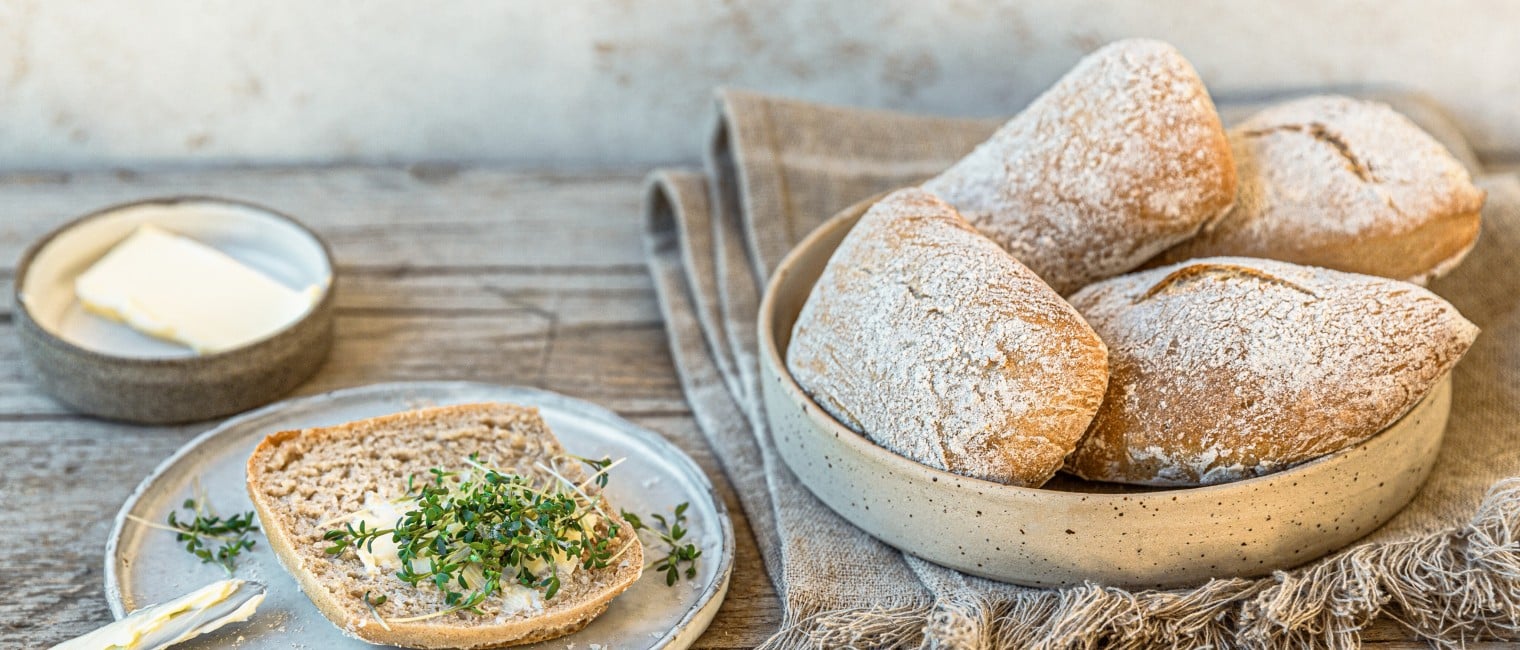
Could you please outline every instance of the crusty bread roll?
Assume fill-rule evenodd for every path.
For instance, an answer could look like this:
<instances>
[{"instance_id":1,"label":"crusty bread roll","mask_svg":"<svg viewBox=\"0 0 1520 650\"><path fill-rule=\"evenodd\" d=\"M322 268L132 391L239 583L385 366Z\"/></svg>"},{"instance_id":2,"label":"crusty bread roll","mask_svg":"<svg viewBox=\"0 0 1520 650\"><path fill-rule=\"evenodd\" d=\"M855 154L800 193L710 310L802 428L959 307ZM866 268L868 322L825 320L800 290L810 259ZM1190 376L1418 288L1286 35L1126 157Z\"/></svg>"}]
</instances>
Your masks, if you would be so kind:
<instances>
[{"instance_id":1,"label":"crusty bread roll","mask_svg":"<svg viewBox=\"0 0 1520 650\"><path fill-rule=\"evenodd\" d=\"M887 196L868 210L834 253L798 317L787 352L787 366L793 377L819 405L845 424L892 451L932 467L982 479L1021 486L1040 486L1059 469L1101 403L1108 376L1105 345L1069 304L1000 247L977 232L947 204L921 189L904 189Z\"/></svg>"},{"instance_id":2,"label":"crusty bread roll","mask_svg":"<svg viewBox=\"0 0 1520 650\"><path fill-rule=\"evenodd\" d=\"M637 581L643 569L643 549L633 528L622 521L612 503L601 509L620 527L612 546L627 549L611 566L570 572L555 596L520 611L505 611L502 594L486 598L480 615L459 613L423 620L406 620L450 609L442 593L425 581L417 587L400 581L392 568L369 570L351 549L340 555L327 555L324 535L375 498L383 502L404 493L409 476L428 477L430 468L470 469L462 463L471 453L507 473L531 477L543 485L555 482L534 465L556 466L569 481L582 481L581 463L568 457L535 408L491 403L430 408L329 427L279 432L269 436L256 447L247 464L247 487L273 551L319 610L343 632L370 643L420 648L492 648L537 642L575 633L604 611L612 599ZM372 613L362 597L367 593L387 595L387 600ZM600 488L593 484L583 488L594 495ZM382 624L374 617L378 614L394 621Z\"/></svg>"},{"instance_id":3,"label":"crusty bread roll","mask_svg":"<svg viewBox=\"0 0 1520 650\"><path fill-rule=\"evenodd\" d=\"M1427 290L1399 281L1253 258L1208 258L1121 276L1083 288L1070 299L1109 346L1111 382L1101 409L1066 469L1089 480L1180 486L1220 483L1269 473L1354 445L1388 426L1416 403L1464 355L1478 331L1449 304Z\"/></svg>"},{"instance_id":4,"label":"crusty bread roll","mask_svg":"<svg viewBox=\"0 0 1520 650\"><path fill-rule=\"evenodd\" d=\"M1262 257L1422 283L1457 265L1476 241L1485 193L1472 184L1468 171L1439 142L1385 104L1336 96L1315 96L1292 101L1263 110L1229 132L1240 185L1235 207L1221 220L1159 257L1157 264L1218 255Z\"/></svg>"},{"instance_id":5,"label":"crusty bread roll","mask_svg":"<svg viewBox=\"0 0 1520 650\"><path fill-rule=\"evenodd\" d=\"M1102 278L1126 272L1188 237L1229 209L1236 192L1235 174L1227 138L1208 92L1190 64L1171 45L1149 40L1124 40L1109 45L1084 58L1069 73L960 162L922 185L956 207L975 227L1009 251L1063 296Z\"/></svg>"}]
</instances>

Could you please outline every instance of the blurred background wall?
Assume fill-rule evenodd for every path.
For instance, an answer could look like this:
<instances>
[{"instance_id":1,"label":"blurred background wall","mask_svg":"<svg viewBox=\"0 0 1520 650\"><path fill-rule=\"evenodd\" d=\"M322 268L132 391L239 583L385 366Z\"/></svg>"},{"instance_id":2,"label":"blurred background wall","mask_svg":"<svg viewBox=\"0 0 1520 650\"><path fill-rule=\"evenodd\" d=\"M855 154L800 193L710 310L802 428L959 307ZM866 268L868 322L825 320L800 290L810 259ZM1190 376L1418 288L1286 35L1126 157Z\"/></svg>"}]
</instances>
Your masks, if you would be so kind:
<instances>
[{"instance_id":1,"label":"blurred background wall","mask_svg":"<svg viewBox=\"0 0 1520 650\"><path fill-rule=\"evenodd\" d=\"M551 167L630 166L695 158L706 130L712 86L727 84L833 102L962 115L1011 115L1086 52L1121 36L1152 36L1173 42L1192 60L1218 96L1291 86L1391 82L1427 92L1447 104L1480 152L1512 159L1520 146L1520 3L1499 0L1339 2L1296 0L1229 2L1011 2L891 0L826 1L570 0L344 1L0 0L0 169L237 163L468 159Z\"/></svg>"}]
</instances>

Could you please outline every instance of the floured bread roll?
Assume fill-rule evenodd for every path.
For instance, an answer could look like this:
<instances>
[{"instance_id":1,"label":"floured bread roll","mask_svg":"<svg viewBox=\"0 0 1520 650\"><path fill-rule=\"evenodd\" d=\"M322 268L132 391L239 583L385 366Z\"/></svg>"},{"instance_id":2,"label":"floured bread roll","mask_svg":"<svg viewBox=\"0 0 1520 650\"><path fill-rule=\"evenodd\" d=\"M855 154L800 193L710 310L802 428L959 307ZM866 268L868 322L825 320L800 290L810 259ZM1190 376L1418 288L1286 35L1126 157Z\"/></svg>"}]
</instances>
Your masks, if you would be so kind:
<instances>
[{"instance_id":1,"label":"floured bread roll","mask_svg":"<svg viewBox=\"0 0 1520 650\"><path fill-rule=\"evenodd\" d=\"M1227 215L1195 237L1162 255L1158 264L1221 254L1263 257L1421 283L1456 266L1476 242L1485 193L1473 185L1466 169L1435 139L1385 104L1336 96L1319 96L1296 100L1263 110L1229 132L1240 184L1236 205Z\"/></svg>"},{"instance_id":2,"label":"floured bread roll","mask_svg":"<svg viewBox=\"0 0 1520 650\"><path fill-rule=\"evenodd\" d=\"M1213 484L1266 474L1351 446L1384 429L1414 405L1464 355L1479 330L1437 295L1405 282L1253 258L1208 258L1121 276L1086 287L1070 299L1109 346L1111 382L1102 408L1066 469L1086 479L1154 485Z\"/></svg>"},{"instance_id":3,"label":"floured bread roll","mask_svg":"<svg viewBox=\"0 0 1520 650\"><path fill-rule=\"evenodd\" d=\"M975 227L1009 251L1063 296L1096 280L1128 271L1189 236L1227 210L1235 198L1236 182L1228 141L1210 96L1191 65L1171 45L1151 40L1124 40L1108 45L1080 61L1069 73L965 158L923 186L955 206Z\"/></svg>"},{"instance_id":4,"label":"floured bread roll","mask_svg":"<svg viewBox=\"0 0 1520 650\"><path fill-rule=\"evenodd\" d=\"M787 353L787 369L808 394L837 419L888 449L929 466L977 478L1021 486L1040 486L1060 468L1102 402L1108 373L1105 345L1071 306L1020 263L974 229L948 205L924 190L905 188L882 199L863 216L834 253L798 317Z\"/></svg>"}]
</instances>

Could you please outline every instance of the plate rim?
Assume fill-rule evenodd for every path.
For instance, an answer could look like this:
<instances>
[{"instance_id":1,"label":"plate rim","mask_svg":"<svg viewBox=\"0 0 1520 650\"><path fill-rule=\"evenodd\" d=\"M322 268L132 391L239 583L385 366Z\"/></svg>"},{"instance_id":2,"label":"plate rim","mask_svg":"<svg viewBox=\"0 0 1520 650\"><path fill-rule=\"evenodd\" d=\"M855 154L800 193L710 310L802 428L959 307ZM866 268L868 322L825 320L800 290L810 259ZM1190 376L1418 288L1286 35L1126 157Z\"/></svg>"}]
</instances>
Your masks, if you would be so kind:
<instances>
[{"instance_id":1,"label":"plate rim","mask_svg":"<svg viewBox=\"0 0 1520 650\"><path fill-rule=\"evenodd\" d=\"M693 642L703 632L726 597L736 556L736 543L731 516L721 495L700 465L687 453L661 434L633 422L604 406L543 388L467 380L419 380L369 383L289 398L235 415L190 439L154 467L125 498L113 519L103 554L103 581L106 600L114 620L126 617L117 567L117 557L128 516L143 497L170 469L211 440L233 429L301 403L337 399L367 393L423 388L447 390L482 389L515 391L579 409L586 415L599 419L666 451L675 451L672 461L694 477L712 503L718 517L721 535L720 560L712 582L705 587L694 603L654 647L667 648L682 640L682 630L696 620L707 619L699 632L686 643Z\"/></svg>"}]
</instances>

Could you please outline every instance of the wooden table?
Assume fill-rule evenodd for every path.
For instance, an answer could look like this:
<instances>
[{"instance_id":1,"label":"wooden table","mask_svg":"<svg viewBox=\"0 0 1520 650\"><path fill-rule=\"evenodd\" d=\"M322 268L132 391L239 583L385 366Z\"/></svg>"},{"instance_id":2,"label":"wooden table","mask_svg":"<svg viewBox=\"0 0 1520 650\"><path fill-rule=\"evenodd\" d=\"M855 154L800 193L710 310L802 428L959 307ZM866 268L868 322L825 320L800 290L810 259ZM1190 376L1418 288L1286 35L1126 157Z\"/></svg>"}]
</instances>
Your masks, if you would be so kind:
<instances>
[{"instance_id":1,"label":"wooden table","mask_svg":"<svg viewBox=\"0 0 1520 650\"><path fill-rule=\"evenodd\" d=\"M722 492L734 517L738 555L728 598L698 647L750 649L768 637L780 622L779 602L761 564L746 518L693 421L674 373L640 245L640 173L540 174L439 164L404 167L329 167L3 174L0 181L0 280L9 288L16 260L28 244L73 216L117 202L175 194L206 194L253 201L293 215L321 233L332 245L338 266L337 344L323 369L296 393L307 394L380 381L458 379L536 386L600 403L670 438L697 459ZM100 421L72 414L39 391L28 378L13 331L10 291L0 296L0 630L0 648L44 648L111 620L102 588L102 551L110 523L124 498L159 461L213 422L169 427L141 427ZM1385 621L1366 632L1367 645L1385 648L1425 647L1400 627Z\"/></svg>"}]
</instances>

